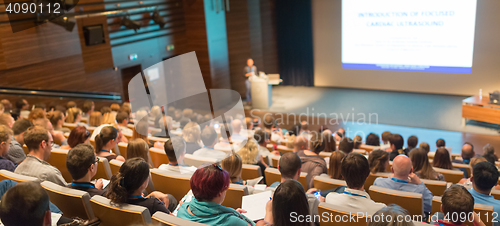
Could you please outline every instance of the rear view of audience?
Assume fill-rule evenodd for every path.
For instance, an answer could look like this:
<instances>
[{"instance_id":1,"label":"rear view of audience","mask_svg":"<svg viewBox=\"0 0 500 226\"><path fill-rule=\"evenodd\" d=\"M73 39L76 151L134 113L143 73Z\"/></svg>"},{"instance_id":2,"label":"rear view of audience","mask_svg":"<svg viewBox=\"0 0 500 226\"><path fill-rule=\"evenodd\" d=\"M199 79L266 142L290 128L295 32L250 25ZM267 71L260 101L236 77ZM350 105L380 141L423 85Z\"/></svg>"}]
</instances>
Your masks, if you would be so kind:
<instances>
[{"instance_id":1,"label":"rear view of audience","mask_svg":"<svg viewBox=\"0 0 500 226\"><path fill-rule=\"evenodd\" d=\"M269 223L276 226L286 226L290 225L303 226L309 226L312 224L304 220L305 221L300 221L294 220L292 216L301 216L305 218L311 218L309 210L309 205L308 200L304 194L305 193L304 189L300 183L294 180L287 180L280 184L276 189L273 195L273 198L268 203L266 207L266 216L264 220Z\"/></svg>"},{"instance_id":2,"label":"rear view of audience","mask_svg":"<svg viewBox=\"0 0 500 226\"><path fill-rule=\"evenodd\" d=\"M198 124L194 123L184 126L181 134L186 142L186 153L188 154L192 154L197 150L201 148L200 144L199 143L201 139L201 132ZM203 141L203 144L208 145L204 143ZM211 145L211 144L207 144L209 145Z\"/></svg>"},{"instance_id":3,"label":"rear view of audience","mask_svg":"<svg viewBox=\"0 0 500 226\"><path fill-rule=\"evenodd\" d=\"M63 126L65 120L65 116L63 112L59 111L55 110L57 111L50 112L47 116L48 120L49 119L53 126L55 131L59 131L64 133L68 133L72 131L71 130L65 127L62 127L62 124Z\"/></svg>"},{"instance_id":4,"label":"rear view of audience","mask_svg":"<svg viewBox=\"0 0 500 226\"><path fill-rule=\"evenodd\" d=\"M374 214L370 219L368 226L413 226L412 218L410 217L408 211L395 204L392 204L381 209Z\"/></svg>"},{"instance_id":5,"label":"rear view of audience","mask_svg":"<svg viewBox=\"0 0 500 226\"><path fill-rule=\"evenodd\" d=\"M436 150L433 161L433 167L435 167L445 169L452 169L452 165L450 155L447 149L443 147L441 147Z\"/></svg>"},{"instance_id":6,"label":"rear view of audience","mask_svg":"<svg viewBox=\"0 0 500 226\"><path fill-rule=\"evenodd\" d=\"M217 159L219 161L225 158L226 157L226 153L222 151L216 150L215 151L214 147L217 141L217 134L213 127L205 127L202 132L201 137L202 142L203 140L204 147L197 150L193 153L194 156L198 156L202 157L211 158Z\"/></svg>"},{"instance_id":7,"label":"rear view of audience","mask_svg":"<svg viewBox=\"0 0 500 226\"><path fill-rule=\"evenodd\" d=\"M158 169L165 170L171 172L179 173L192 174L196 171L196 167L188 166L184 165L183 159L186 153L186 143L182 137L178 136L174 136L165 142L164 146L164 150L168 158L169 162L168 164L163 164L158 167Z\"/></svg>"},{"instance_id":8,"label":"rear view of audience","mask_svg":"<svg viewBox=\"0 0 500 226\"><path fill-rule=\"evenodd\" d=\"M111 201L113 203L117 205L129 204L142 206L148 209L151 215L158 211L169 213L174 209L177 204L175 199L173 196L164 194L156 191L145 197L143 196L143 192L148 185L149 179L149 164L141 158L130 158L121 166L119 172L115 175L112 176L108 189L107 196Z\"/></svg>"},{"instance_id":9,"label":"rear view of audience","mask_svg":"<svg viewBox=\"0 0 500 226\"><path fill-rule=\"evenodd\" d=\"M81 126L78 126L74 128L69 135L67 140L69 149L70 148L73 148L77 146L79 144L84 144L82 143L89 144L90 144L90 138L91 134L90 133L85 127Z\"/></svg>"},{"instance_id":10,"label":"rear view of audience","mask_svg":"<svg viewBox=\"0 0 500 226\"><path fill-rule=\"evenodd\" d=\"M354 144L353 140L348 137L345 137L340 141L338 149L346 154L346 155L352 152L354 148Z\"/></svg>"},{"instance_id":11,"label":"rear view of audience","mask_svg":"<svg viewBox=\"0 0 500 226\"><path fill-rule=\"evenodd\" d=\"M11 138L13 134L12 130L6 126L4 125L0 125L0 169L4 169L9 171L14 172L14 171L16 167L13 162L7 159L7 154L10 146Z\"/></svg>"},{"instance_id":12,"label":"rear view of audience","mask_svg":"<svg viewBox=\"0 0 500 226\"><path fill-rule=\"evenodd\" d=\"M335 152L337 148L336 146L336 142L333 136L332 137L332 133L330 130L326 130L322 132L322 136L323 144L324 149L321 151L328 152Z\"/></svg>"},{"instance_id":13,"label":"rear view of audience","mask_svg":"<svg viewBox=\"0 0 500 226\"><path fill-rule=\"evenodd\" d=\"M102 120L102 116L101 112L95 111L90 113L88 121L89 126L93 127L97 127L101 125Z\"/></svg>"},{"instance_id":14,"label":"rear view of audience","mask_svg":"<svg viewBox=\"0 0 500 226\"><path fill-rule=\"evenodd\" d=\"M380 146L380 140L379 136L373 133L371 133L366 137L365 144L367 145L376 146Z\"/></svg>"},{"instance_id":15,"label":"rear view of audience","mask_svg":"<svg viewBox=\"0 0 500 226\"><path fill-rule=\"evenodd\" d=\"M79 144L71 149L68 153L66 161L66 166L73 179L72 183L68 185L68 187L88 192L91 197L95 195L99 195L104 196L105 191L103 191L103 183L101 179L97 180L95 184L91 183L92 178L96 175L97 171L98 162L99 162L97 157L95 154L92 146L88 144Z\"/></svg>"},{"instance_id":16,"label":"rear view of audience","mask_svg":"<svg viewBox=\"0 0 500 226\"><path fill-rule=\"evenodd\" d=\"M232 155L229 156L222 160L220 164L221 168L228 172L230 179L231 183L243 185L247 184L243 181L241 177L242 169L242 160L239 154L233 152Z\"/></svg>"},{"instance_id":17,"label":"rear view of audience","mask_svg":"<svg viewBox=\"0 0 500 226\"><path fill-rule=\"evenodd\" d=\"M180 207L176 217L178 217L192 221L210 225L231 226L242 226L255 225L252 221L237 211L231 208L222 206L221 204L224 200L230 183L230 177L227 171L223 170L219 165L212 164L207 166L198 168L192 176L190 180L190 185L194 198L189 202L183 203Z\"/></svg>"},{"instance_id":18,"label":"rear view of audience","mask_svg":"<svg viewBox=\"0 0 500 226\"><path fill-rule=\"evenodd\" d=\"M314 188L314 177L322 174L327 172L327 167L325 159L319 155L319 151L316 150L323 144L320 140L311 140L311 150L306 150L296 153L301 158L302 164L302 170L307 173L307 180L308 188Z\"/></svg>"},{"instance_id":19,"label":"rear view of audience","mask_svg":"<svg viewBox=\"0 0 500 226\"><path fill-rule=\"evenodd\" d=\"M132 140L128 143L127 148L127 158L132 158L139 157L150 164L151 168L152 167L152 163L148 160L150 159L149 154L149 148L148 144L142 139L138 138L133 140Z\"/></svg>"},{"instance_id":20,"label":"rear view of audience","mask_svg":"<svg viewBox=\"0 0 500 226\"><path fill-rule=\"evenodd\" d=\"M393 161L393 159L397 156L402 154L404 155L408 155L403 148L404 142L403 138L401 135L397 134L392 134L390 137L390 147L392 151L390 153L390 160Z\"/></svg>"},{"instance_id":21,"label":"rear view of audience","mask_svg":"<svg viewBox=\"0 0 500 226\"><path fill-rule=\"evenodd\" d=\"M24 137L25 131L33 125L31 122L26 119L20 119L15 122L12 128L13 132L13 136L11 140L9 149L7 154L7 158L16 164L18 164L23 161L26 157L26 155L22 147L25 143L24 142Z\"/></svg>"},{"instance_id":22,"label":"rear view of audience","mask_svg":"<svg viewBox=\"0 0 500 226\"><path fill-rule=\"evenodd\" d=\"M475 203L493 206L493 210L495 213L495 217L494 221L499 223L500 209L500 200L496 200L492 195L491 197L491 191L498 182L499 176L499 172L495 166L489 162L485 161L484 162L480 162L475 165L472 172L472 176L470 179L474 188L468 190L474 198ZM499 225L496 222L495 226Z\"/></svg>"},{"instance_id":23,"label":"rear view of audience","mask_svg":"<svg viewBox=\"0 0 500 226\"><path fill-rule=\"evenodd\" d=\"M109 126L107 126L102 128L100 132L95 138L95 149L97 156L105 158L109 161L113 159L116 159L120 161L125 161L124 157L123 156L112 153L112 149L116 147L117 143L118 132L115 127Z\"/></svg>"},{"instance_id":24,"label":"rear view of audience","mask_svg":"<svg viewBox=\"0 0 500 226\"><path fill-rule=\"evenodd\" d=\"M2 223L6 226L48 226L52 225L51 218L51 212L49 208L49 196L40 184L32 182L24 182L16 185L8 190L2 197L0 205L0 216Z\"/></svg>"},{"instance_id":25,"label":"rear view of audience","mask_svg":"<svg viewBox=\"0 0 500 226\"><path fill-rule=\"evenodd\" d=\"M389 165L389 153L385 151L379 149L372 151L369 156L368 159L371 174L381 173L384 173Z\"/></svg>"},{"instance_id":26,"label":"rear view of audience","mask_svg":"<svg viewBox=\"0 0 500 226\"><path fill-rule=\"evenodd\" d=\"M428 156L425 150L418 148L414 148L410 153L410 158L413 166L413 170L416 175L420 178L422 179L426 179L444 181L445 179L443 175L443 174L435 172L429 161Z\"/></svg>"},{"instance_id":27,"label":"rear view of audience","mask_svg":"<svg viewBox=\"0 0 500 226\"><path fill-rule=\"evenodd\" d=\"M331 154L329 161L328 175L333 179L339 179L339 180L343 179L341 172L341 163L344 158L347 155L340 151L336 151Z\"/></svg>"}]
</instances>

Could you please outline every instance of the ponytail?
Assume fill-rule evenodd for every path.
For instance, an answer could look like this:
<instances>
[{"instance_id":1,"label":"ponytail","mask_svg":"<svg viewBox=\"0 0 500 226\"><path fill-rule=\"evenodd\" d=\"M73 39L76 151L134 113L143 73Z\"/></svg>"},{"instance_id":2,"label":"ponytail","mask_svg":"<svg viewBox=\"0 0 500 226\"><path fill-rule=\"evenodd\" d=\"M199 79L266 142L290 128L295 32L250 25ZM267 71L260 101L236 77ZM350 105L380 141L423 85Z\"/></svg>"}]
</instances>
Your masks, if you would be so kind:
<instances>
[{"instance_id":1,"label":"ponytail","mask_svg":"<svg viewBox=\"0 0 500 226\"><path fill-rule=\"evenodd\" d=\"M149 177L149 165L143 158L135 157L127 160L120 168L119 173L113 175L110 182L107 196L113 204L118 204L126 203L130 195L132 195L137 189L141 188L143 184Z\"/></svg>"},{"instance_id":2,"label":"ponytail","mask_svg":"<svg viewBox=\"0 0 500 226\"><path fill-rule=\"evenodd\" d=\"M113 204L117 205L121 204L126 203L129 195L129 193L125 187L124 186L124 181L125 179L121 173L117 173L117 174L112 176L109 186L107 197L110 199Z\"/></svg>"},{"instance_id":3,"label":"ponytail","mask_svg":"<svg viewBox=\"0 0 500 226\"><path fill-rule=\"evenodd\" d=\"M107 127L103 127L100 132L95 138L96 149L96 153L100 153L103 149L106 144L110 141L117 138L118 134L117 129L111 126L105 126Z\"/></svg>"}]
</instances>

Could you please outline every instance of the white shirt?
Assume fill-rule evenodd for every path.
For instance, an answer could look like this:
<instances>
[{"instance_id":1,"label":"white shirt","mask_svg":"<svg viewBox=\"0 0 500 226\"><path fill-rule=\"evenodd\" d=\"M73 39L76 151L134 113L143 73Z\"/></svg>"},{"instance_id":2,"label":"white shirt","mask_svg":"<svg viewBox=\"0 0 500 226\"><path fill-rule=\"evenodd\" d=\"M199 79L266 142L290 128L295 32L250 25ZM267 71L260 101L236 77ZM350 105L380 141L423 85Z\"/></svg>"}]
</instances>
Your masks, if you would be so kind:
<instances>
[{"instance_id":1,"label":"white shirt","mask_svg":"<svg viewBox=\"0 0 500 226\"><path fill-rule=\"evenodd\" d=\"M219 161L223 160L226 156L227 155L226 153L222 151L216 150L212 148L206 146L196 150L193 154L193 156L195 156L211 158L217 159L217 161Z\"/></svg>"},{"instance_id":2,"label":"white shirt","mask_svg":"<svg viewBox=\"0 0 500 226\"><path fill-rule=\"evenodd\" d=\"M170 172L177 173L193 175L197 168L193 166L185 166L177 165L163 164L159 166L158 169Z\"/></svg>"},{"instance_id":3,"label":"white shirt","mask_svg":"<svg viewBox=\"0 0 500 226\"><path fill-rule=\"evenodd\" d=\"M326 197L325 202L335 206L340 210L344 210L346 212L351 212L352 214L361 213L365 214L372 215L376 212L382 208L386 206L386 205L382 203L378 203L370 199L370 197L368 193L364 191L355 190L353 189L345 188L345 192L341 194L334 192L330 192Z\"/></svg>"},{"instance_id":4,"label":"white shirt","mask_svg":"<svg viewBox=\"0 0 500 226\"><path fill-rule=\"evenodd\" d=\"M259 162L260 160L260 156L265 157L271 154L271 152L265 147L261 147L263 146L258 145L258 148L259 152L257 156L256 157L256 161Z\"/></svg>"}]
</instances>

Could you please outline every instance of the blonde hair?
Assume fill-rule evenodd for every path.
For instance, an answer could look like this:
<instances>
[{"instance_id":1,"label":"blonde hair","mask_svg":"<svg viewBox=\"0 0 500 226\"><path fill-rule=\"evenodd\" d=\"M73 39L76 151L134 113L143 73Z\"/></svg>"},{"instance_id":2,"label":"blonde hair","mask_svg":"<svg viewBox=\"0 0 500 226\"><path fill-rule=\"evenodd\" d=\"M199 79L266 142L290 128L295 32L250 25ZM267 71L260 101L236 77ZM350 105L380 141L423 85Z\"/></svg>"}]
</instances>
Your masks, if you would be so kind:
<instances>
[{"instance_id":1,"label":"blonde hair","mask_svg":"<svg viewBox=\"0 0 500 226\"><path fill-rule=\"evenodd\" d=\"M162 113L161 108L158 106L153 106L151 109L151 115L154 119L155 118L159 117Z\"/></svg>"},{"instance_id":2,"label":"blonde hair","mask_svg":"<svg viewBox=\"0 0 500 226\"><path fill-rule=\"evenodd\" d=\"M116 122L116 114L112 112L108 112L110 113L105 113L102 118L102 124L115 124Z\"/></svg>"},{"instance_id":3,"label":"blonde hair","mask_svg":"<svg viewBox=\"0 0 500 226\"><path fill-rule=\"evenodd\" d=\"M220 164L222 169L226 170L229 174L231 182L238 182L241 180L242 164L242 160L240 156L241 155L239 155L233 151L231 156L228 157L222 160Z\"/></svg>"},{"instance_id":4,"label":"blonde hair","mask_svg":"<svg viewBox=\"0 0 500 226\"><path fill-rule=\"evenodd\" d=\"M151 165L149 161L149 146L146 141L140 138L130 140L127 146L127 159L132 159L130 158L138 157L142 158Z\"/></svg>"},{"instance_id":5,"label":"blonde hair","mask_svg":"<svg viewBox=\"0 0 500 226\"><path fill-rule=\"evenodd\" d=\"M68 123L75 123L76 120L78 116L82 114L82 110L78 108L74 107L76 108L71 108L67 110L67 114L66 121Z\"/></svg>"},{"instance_id":6,"label":"blonde hair","mask_svg":"<svg viewBox=\"0 0 500 226\"><path fill-rule=\"evenodd\" d=\"M199 143L199 142L201 139L201 131L199 125L195 122L190 122L186 124L182 131L182 135L183 137L186 141L187 142Z\"/></svg>"},{"instance_id":7,"label":"blonde hair","mask_svg":"<svg viewBox=\"0 0 500 226\"><path fill-rule=\"evenodd\" d=\"M46 115L44 111L42 111L44 110L40 108L36 108L34 109L30 112L30 113L28 117L28 119L30 122L34 122L37 119L42 118L46 118Z\"/></svg>"},{"instance_id":8,"label":"blonde hair","mask_svg":"<svg viewBox=\"0 0 500 226\"><path fill-rule=\"evenodd\" d=\"M0 143L5 142L6 142L11 138L9 137L13 136L13 132L8 126L4 125L0 125Z\"/></svg>"},{"instance_id":9,"label":"blonde hair","mask_svg":"<svg viewBox=\"0 0 500 226\"><path fill-rule=\"evenodd\" d=\"M89 126L96 127L100 126L102 121L102 116L101 112L95 111L94 111L90 114L89 119L89 123L88 121Z\"/></svg>"},{"instance_id":10,"label":"blonde hair","mask_svg":"<svg viewBox=\"0 0 500 226\"><path fill-rule=\"evenodd\" d=\"M241 157L244 164L255 164L257 163L256 158L259 152L259 150L258 146L255 141L251 140L248 140L242 148L237 152Z\"/></svg>"},{"instance_id":11,"label":"blonde hair","mask_svg":"<svg viewBox=\"0 0 500 226\"><path fill-rule=\"evenodd\" d=\"M295 147L295 141L296 137L295 135L291 135L288 139L288 142L286 143L286 147L290 149L294 149Z\"/></svg>"},{"instance_id":12,"label":"blonde hair","mask_svg":"<svg viewBox=\"0 0 500 226\"><path fill-rule=\"evenodd\" d=\"M149 128L148 122L146 118L143 118L143 119L136 123L135 127L133 131L132 139L139 139L139 138L144 140L147 142L148 142L148 138Z\"/></svg>"},{"instance_id":13,"label":"blonde hair","mask_svg":"<svg viewBox=\"0 0 500 226\"><path fill-rule=\"evenodd\" d=\"M116 103L112 104L111 104L110 108L112 111L116 111L116 112L120 110L120 105Z\"/></svg>"}]
</instances>

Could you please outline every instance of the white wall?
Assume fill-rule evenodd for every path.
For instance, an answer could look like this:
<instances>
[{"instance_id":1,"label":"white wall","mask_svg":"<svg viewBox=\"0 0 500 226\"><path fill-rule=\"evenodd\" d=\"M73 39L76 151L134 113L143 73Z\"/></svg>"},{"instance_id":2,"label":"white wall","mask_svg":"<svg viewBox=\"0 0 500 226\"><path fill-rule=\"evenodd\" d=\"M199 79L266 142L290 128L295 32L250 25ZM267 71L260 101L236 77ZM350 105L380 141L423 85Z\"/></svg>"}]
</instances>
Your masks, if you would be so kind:
<instances>
[{"instance_id":1,"label":"white wall","mask_svg":"<svg viewBox=\"0 0 500 226\"><path fill-rule=\"evenodd\" d=\"M495 90L500 90L500 13L500 1L478 0L473 64L471 74L461 74L418 72L407 72L395 71L342 69L341 56L341 0L312 0L313 31L315 86L338 87L417 92L465 95L477 95L481 88L484 95Z\"/></svg>"}]
</instances>

